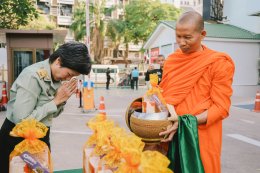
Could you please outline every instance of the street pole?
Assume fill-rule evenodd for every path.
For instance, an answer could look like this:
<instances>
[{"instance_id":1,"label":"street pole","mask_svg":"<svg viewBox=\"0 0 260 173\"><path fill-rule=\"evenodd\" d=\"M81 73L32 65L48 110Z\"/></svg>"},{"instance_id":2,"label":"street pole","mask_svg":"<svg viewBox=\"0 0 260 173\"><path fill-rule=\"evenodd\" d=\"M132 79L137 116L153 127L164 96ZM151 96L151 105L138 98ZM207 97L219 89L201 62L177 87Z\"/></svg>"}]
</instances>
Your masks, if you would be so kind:
<instances>
[{"instance_id":1,"label":"street pole","mask_svg":"<svg viewBox=\"0 0 260 173\"><path fill-rule=\"evenodd\" d=\"M89 0L86 0L86 45L88 49L90 55L91 48L90 50L90 25L89 10L89 2L90 4Z\"/></svg>"},{"instance_id":2,"label":"street pole","mask_svg":"<svg viewBox=\"0 0 260 173\"><path fill-rule=\"evenodd\" d=\"M90 15L89 10L89 5L90 1L88 0L86 0L86 10L85 8L86 14L86 45L88 49L88 53L89 53L91 59L92 59L91 56L90 50L91 52L90 45L90 22L89 13ZM83 75L83 84L85 81L85 75Z\"/></svg>"}]
</instances>

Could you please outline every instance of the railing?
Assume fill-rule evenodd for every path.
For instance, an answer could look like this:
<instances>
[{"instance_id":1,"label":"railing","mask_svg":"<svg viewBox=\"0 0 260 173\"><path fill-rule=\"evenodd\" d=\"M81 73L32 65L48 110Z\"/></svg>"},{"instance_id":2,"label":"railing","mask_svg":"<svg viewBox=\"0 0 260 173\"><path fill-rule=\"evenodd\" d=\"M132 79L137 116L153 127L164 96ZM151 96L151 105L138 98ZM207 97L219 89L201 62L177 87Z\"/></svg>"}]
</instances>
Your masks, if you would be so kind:
<instances>
[{"instance_id":1,"label":"railing","mask_svg":"<svg viewBox=\"0 0 260 173\"><path fill-rule=\"evenodd\" d=\"M74 4L74 0L57 0L57 3L64 4L72 4L73 5Z\"/></svg>"}]
</instances>

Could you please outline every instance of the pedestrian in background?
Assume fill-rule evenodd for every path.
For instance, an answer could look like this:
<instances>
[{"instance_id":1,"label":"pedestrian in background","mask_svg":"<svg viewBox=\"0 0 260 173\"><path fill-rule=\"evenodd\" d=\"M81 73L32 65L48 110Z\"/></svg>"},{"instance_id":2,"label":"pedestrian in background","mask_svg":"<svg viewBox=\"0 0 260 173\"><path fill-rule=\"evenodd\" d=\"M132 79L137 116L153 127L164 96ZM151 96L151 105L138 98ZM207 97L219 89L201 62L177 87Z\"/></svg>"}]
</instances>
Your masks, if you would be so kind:
<instances>
[{"instance_id":1,"label":"pedestrian in background","mask_svg":"<svg viewBox=\"0 0 260 173\"><path fill-rule=\"evenodd\" d=\"M132 72L133 86L135 85L136 86L136 90L138 90L138 85L139 71L138 72L137 68L136 66ZM134 90L134 87L133 88Z\"/></svg>"},{"instance_id":2,"label":"pedestrian in background","mask_svg":"<svg viewBox=\"0 0 260 173\"><path fill-rule=\"evenodd\" d=\"M155 60L155 64L159 64L159 68L153 70L155 70L155 74L156 72L158 76L158 83L159 85L162 79L163 71L163 70L165 59L164 55L158 55L158 56Z\"/></svg>"},{"instance_id":3,"label":"pedestrian in background","mask_svg":"<svg viewBox=\"0 0 260 173\"><path fill-rule=\"evenodd\" d=\"M222 135L222 121L228 117L231 104L232 84L235 67L231 57L224 53L215 51L210 49L201 43L206 35L203 18L200 14L194 11L190 11L181 15L176 24L176 41L180 48L169 56L164 64L163 73L163 77L160 86L162 88L165 101L175 107L176 112L179 116L178 120L164 132L159 134L168 136L162 142L170 142L169 148L172 149L168 155L171 160L177 157L172 155L175 149L173 137L182 140L184 138L177 138L181 135L187 136L180 131L185 123L185 118L189 118L186 122L194 122L189 127L198 133L195 136L198 146L201 159L205 173L221 173L221 157ZM186 160L190 160L192 164L198 160L191 152L186 155L179 156ZM189 165L181 165L194 172L199 172L196 167L189 167ZM173 168L176 163L173 161L170 167ZM188 148L188 143L183 146L183 149Z\"/></svg>"},{"instance_id":4,"label":"pedestrian in background","mask_svg":"<svg viewBox=\"0 0 260 173\"><path fill-rule=\"evenodd\" d=\"M107 77L106 86L107 91L109 88L110 80L111 78L110 73L110 69L108 66L106 73L106 79Z\"/></svg>"},{"instance_id":5,"label":"pedestrian in background","mask_svg":"<svg viewBox=\"0 0 260 173\"><path fill-rule=\"evenodd\" d=\"M150 76L151 72L154 68L152 64L150 64L145 74L145 78L147 89L148 91L151 87L150 80Z\"/></svg>"},{"instance_id":6,"label":"pedestrian in background","mask_svg":"<svg viewBox=\"0 0 260 173\"><path fill-rule=\"evenodd\" d=\"M25 68L14 82L10 90L10 99L7 105L7 109L6 118L1 128L0 133L0 173L9 173L9 156L15 146L23 140L22 138L13 137L9 135L10 132L16 124L21 122L24 119L33 118L43 123L48 127L48 131L45 137L40 139L47 144L50 150L50 130L52 123L52 119L60 115L67 100L76 92L77 86L77 80L71 80L73 76L77 76L80 74L89 74L91 67L90 56L87 48L84 43L74 42L70 42L62 45L51 55L49 59L36 63Z\"/></svg>"},{"instance_id":7,"label":"pedestrian in background","mask_svg":"<svg viewBox=\"0 0 260 173\"><path fill-rule=\"evenodd\" d=\"M154 64L150 64L147 71L145 75L145 79L147 86L148 90L151 86L150 85L150 74L157 74L158 78L158 84L160 84L162 77L163 72L163 68L165 60L165 57L162 55L158 55L156 59L155 60Z\"/></svg>"},{"instance_id":8,"label":"pedestrian in background","mask_svg":"<svg viewBox=\"0 0 260 173\"><path fill-rule=\"evenodd\" d=\"M132 74L133 68L129 74L130 83L131 89L134 89L134 82L132 76Z\"/></svg>"},{"instance_id":9,"label":"pedestrian in background","mask_svg":"<svg viewBox=\"0 0 260 173\"><path fill-rule=\"evenodd\" d=\"M83 85L82 80L78 80L78 84L77 88L79 96L79 108L82 108L82 93Z\"/></svg>"}]
</instances>

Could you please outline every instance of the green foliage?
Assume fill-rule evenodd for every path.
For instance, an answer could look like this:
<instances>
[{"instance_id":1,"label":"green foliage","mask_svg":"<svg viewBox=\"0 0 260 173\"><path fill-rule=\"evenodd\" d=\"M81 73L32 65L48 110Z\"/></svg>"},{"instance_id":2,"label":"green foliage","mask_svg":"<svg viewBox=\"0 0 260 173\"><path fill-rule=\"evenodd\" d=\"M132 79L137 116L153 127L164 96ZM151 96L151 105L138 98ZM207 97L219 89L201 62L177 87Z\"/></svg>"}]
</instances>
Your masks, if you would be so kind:
<instances>
[{"instance_id":1,"label":"green foliage","mask_svg":"<svg viewBox=\"0 0 260 173\"><path fill-rule=\"evenodd\" d=\"M70 27L70 29L74 31L75 36L75 40L79 40L77 41L83 40L86 35L86 3L83 1L82 1L78 3L74 8L72 20L73 21ZM105 30L104 17L104 13L112 9L108 9L104 8L104 4L105 2L106 1L102 0L102 2L96 2L96 4L90 4L89 11L90 9L90 22L91 28L90 26L91 32L91 36L93 33L93 28L94 26L98 28L100 32L104 35Z\"/></svg>"},{"instance_id":2,"label":"green foliage","mask_svg":"<svg viewBox=\"0 0 260 173\"><path fill-rule=\"evenodd\" d=\"M129 34L130 34L130 40L135 42L133 43L144 42L145 42L153 31L160 21L165 20L176 20L180 13L180 10L169 4L163 4L158 1L146 0L132 0L125 8L125 20Z\"/></svg>"},{"instance_id":3,"label":"green foliage","mask_svg":"<svg viewBox=\"0 0 260 173\"><path fill-rule=\"evenodd\" d=\"M39 30L43 29L52 30L56 28L56 24L53 22L49 22L47 18L45 17L47 16L43 16L41 15L37 18L33 18L31 22L30 22L26 25L24 26L20 26L19 29L30 29Z\"/></svg>"},{"instance_id":4,"label":"green foliage","mask_svg":"<svg viewBox=\"0 0 260 173\"><path fill-rule=\"evenodd\" d=\"M106 35L114 42L118 42L118 41L120 42L121 41L123 36L124 36L125 31L126 27L125 29L125 22L123 20L119 20L116 19L108 21Z\"/></svg>"},{"instance_id":5,"label":"green foliage","mask_svg":"<svg viewBox=\"0 0 260 173\"><path fill-rule=\"evenodd\" d=\"M27 25L30 21L31 19L36 18L38 17L38 13L34 6L34 3L36 3L32 0L0 0L1 1L0 4L0 28L11 29L17 29L21 26L23 26Z\"/></svg>"},{"instance_id":6,"label":"green foliage","mask_svg":"<svg viewBox=\"0 0 260 173\"><path fill-rule=\"evenodd\" d=\"M70 27L70 29L74 31L74 36L77 41L83 40L86 34L86 14L85 7L86 9L85 2L81 2L76 6L74 8L73 16L72 18L73 22Z\"/></svg>"},{"instance_id":7,"label":"green foliage","mask_svg":"<svg viewBox=\"0 0 260 173\"><path fill-rule=\"evenodd\" d=\"M90 6L89 8L90 12L90 20L91 28L90 26L91 37L91 41L92 45L90 50L93 52L94 56L94 60L99 63L102 61L104 54L104 39L106 27L106 24L104 20L105 14L108 10L105 6L105 0L97 0L99 1L94 1ZM83 2L79 2L79 4L75 7L73 15L73 22L70 28L74 31L75 36L75 40L82 41L86 35L86 13L85 9L86 5L84 1Z\"/></svg>"}]
</instances>

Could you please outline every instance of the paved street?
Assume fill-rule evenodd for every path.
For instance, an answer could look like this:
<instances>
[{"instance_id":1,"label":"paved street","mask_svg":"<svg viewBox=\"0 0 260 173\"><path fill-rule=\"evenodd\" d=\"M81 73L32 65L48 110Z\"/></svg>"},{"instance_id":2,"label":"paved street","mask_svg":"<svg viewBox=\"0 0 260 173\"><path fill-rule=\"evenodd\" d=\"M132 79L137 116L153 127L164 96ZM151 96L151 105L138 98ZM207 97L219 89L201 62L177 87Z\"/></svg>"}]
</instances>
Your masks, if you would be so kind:
<instances>
[{"instance_id":1,"label":"paved street","mask_svg":"<svg viewBox=\"0 0 260 173\"><path fill-rule=\"evenodd\" d=\"M233 97L230 117L224 121L223 127L222 170L223 173L260 173L260 132L260 113L255 113L246 108L247 108L247 105L254 104L254 97ZM54 119L53 127L51 129L51 136L52 154L54 165L54 170L60 170L82 168L82 148L84 144L91 132L86 126L87 121L97 113L95 112L83 113L79 107L79 101L74 95L67 103L65 110L58 118ZM95 90L95 103L98 108L98 101L100 96L104 96L108 117L112 119L122 127L127 129L124 118L125 111L128 105L133 99L142 96L146 90L142 89L135 91L128 89L116 89L106 90L102 88L99 88ZM4 119L4 112L0 112L0 126ZM233 105L243 105L245 108L238 107Z\"/></svg>"}]
</instances>

